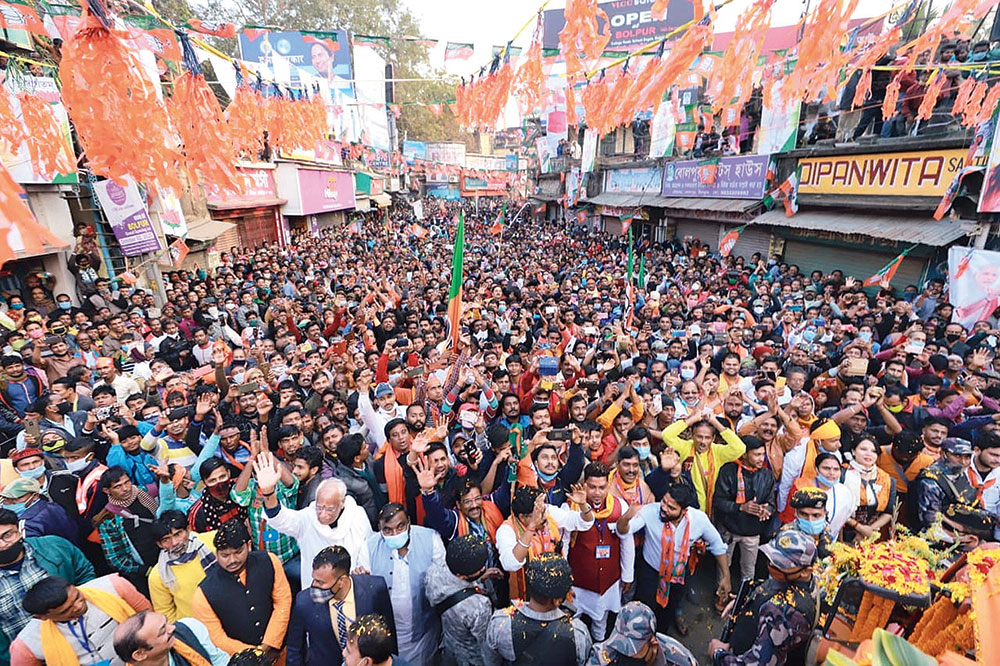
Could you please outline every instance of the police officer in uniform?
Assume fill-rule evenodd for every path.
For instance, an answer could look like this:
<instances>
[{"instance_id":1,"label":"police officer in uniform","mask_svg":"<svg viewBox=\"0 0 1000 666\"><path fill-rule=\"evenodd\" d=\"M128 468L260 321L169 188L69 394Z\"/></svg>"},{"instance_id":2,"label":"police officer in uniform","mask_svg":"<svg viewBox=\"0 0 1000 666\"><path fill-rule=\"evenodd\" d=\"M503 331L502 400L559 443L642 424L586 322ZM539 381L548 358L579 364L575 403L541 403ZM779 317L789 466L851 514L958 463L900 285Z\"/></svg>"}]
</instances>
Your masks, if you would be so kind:
<instances>
[{"instance_id":1,"label":"police officer in uniform","mask_svg":"<svg viewBox=\"0 0 1000 666\"><path fill-rule=\"evenodd\" d=\"M814 626L817 610L814 595L815 586L812 571L817 555L814 539L792 527L785 527L771 541L759 549L768 559L769 579L758 584L750 593L743 607L735 610L736 614L731 640L728 644L714 638L708 646L715 666L738 666L744 664L755 664L761 666L776 666L805 663L805 651Z\"/></svg>"},{"instance_id":2,"label":"police officer in uniform","mask_svg":"<svg viewBox=\"0 0 1000 666\"><path fill-rule=\"evenodd\" d=\"M795 520L782 528L782 530L793 529L811 537L816 547L818 559L829 557L832 540L827 528L828 527L826 511L828 495L826 491L815 487L807 487L795 491L789 500L789 504L794 510Z\"/></svg>"},{"instance_id":3,"label":"police officer in uniform","mask_svg":"<svg viewBox=\"0 0 1000 666\"><path fill-rule=\"evenodd\" d=\"M919 530L927 529L953 504L961 504L971 507L978 505L978 494L969 477L968 470L971 464L973 452L971 443L965 439L948 437L942 443L942 457L921 471L914 483L916 487L914 495L915 509L910 515L914 516Z\"/></svg>"},{"instance_id":4,"label":"police officer in uniform","mask_svg":"<svg viewBox=\"0 0 1000 666\"><path fill-rule=\"evenodd\" d=\"M524 602L518 601L506 609L496 611L489 622L483 647L484 665L489 666L505 666L517 664L544 664L548 666L578 666L587 660L592 645L589 632L582 621L573 617L574 610L561 606L573 583L572 571L567 561L556 553L544 553L528 562L524 567L528 600Z\"/></svg>"}]
</instances>

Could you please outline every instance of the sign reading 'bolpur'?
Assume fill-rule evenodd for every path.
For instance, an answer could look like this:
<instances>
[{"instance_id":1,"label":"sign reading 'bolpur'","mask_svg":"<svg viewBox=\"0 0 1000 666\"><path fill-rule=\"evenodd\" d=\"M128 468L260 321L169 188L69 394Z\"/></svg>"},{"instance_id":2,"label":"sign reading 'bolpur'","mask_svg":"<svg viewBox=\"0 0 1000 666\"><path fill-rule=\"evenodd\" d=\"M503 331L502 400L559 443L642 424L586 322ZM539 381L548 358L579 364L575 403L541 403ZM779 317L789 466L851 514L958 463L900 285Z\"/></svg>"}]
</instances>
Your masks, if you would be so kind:
<instances>
[{"instance_id":1,"label":"sign reading 'bolpur'","mask_svg":"<svg viewBox=\"0 0 1000 666\"><path fill-rule=\"evenodd\" d=\"M967 150L962 149L940 151L831 156L806 158L799 161L800 171L799 194L835 194L858 195L939 197L943 195L957 172L962 168Z\"/></svg>"}]
</instances>

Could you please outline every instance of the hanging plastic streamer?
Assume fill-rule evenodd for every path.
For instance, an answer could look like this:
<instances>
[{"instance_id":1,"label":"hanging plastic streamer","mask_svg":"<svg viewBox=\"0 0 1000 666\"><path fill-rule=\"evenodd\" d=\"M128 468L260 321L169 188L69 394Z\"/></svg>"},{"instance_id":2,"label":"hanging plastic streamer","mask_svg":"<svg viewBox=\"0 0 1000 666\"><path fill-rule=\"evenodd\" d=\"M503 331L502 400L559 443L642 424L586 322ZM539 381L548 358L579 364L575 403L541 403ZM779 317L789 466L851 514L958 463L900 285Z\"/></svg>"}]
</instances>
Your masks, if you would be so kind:
<instances>
[{"instance_id":1,"label":"hanging plastic streamer","mask_svg":"<svg viewBox=\"0 0 1000 666\"><path fill-rule=\"evenodd\" d=\"M994 111L1000 103L1000 84L994 84L990 89L983 103L980 107L977 114L973 117L974 125L978 125L987 122L992 116Z\"/></svg>"},{"instance_id":2,"label":"hanging plastic streamer","mask_svg":"<svg viewBox=\"0 0 1000 666\"><path fill-rule=\"evenodd\" d=\"M233 150L237 155L254 161L263 149L263 131L265 126L264 101L259 91L248 83L240 65L234 62L237 75L237 87L231 102L224 112L224 118L228 127L227 133Z\"/></svg>"},{"instance_id":3,"label":"hanging plastic streamer","mask_svg":"<svg viewBox=\"0 0 1000 666\"><path fill-rule=\"evenodd\" d=\"M5 166L0 162L0 265L9 260L17 258L14 250L9 243L9 233L13 230L16 222L21 248L27 256L45 254L65 246L48 228L37 221L22 197L24 192L20 185L16 183Z\"/></svg>"},{"instance_id":4,"label":"hanging plastic streamer","mask_svg":"<svg viewBox=\"0 0 1000 666\"><path fill-rule=\"evenodd\" d=\"M273 150L289 152L294 148L289 127L288 128L287 100L276 84L272 84L272 92L265 97L265 106L266 124L268 135L268 142Z\"/></svg>"},{"instance_id":5,"label":"hanging plastic streamer","mask_svg":"<svg viewBox=\"0 0 1000 666\"><path fill-rule=\"evenodd\" d=\"M608 101L608 93L612 80L619 75L618 70L613 70L610 78L603 69L598 79L589 81L582 94L581 99L584 110L584 115L587 128L595 131L600 137L608 132L605 126L604 114Z\"/></svg>"},{"instance_id":6,"label":"hanging plastic streamer","mask_svg":"<svg viewBox=\"0 0 1000 666\"><path fill-rule=\"evenodd\" d=\"M852 109L863 106L870 92L872 83L872 73L870 69L865 69L862 72L855 89L855 93L851 105Z\"/></svg>"},{"instance_id":7,"label":"hanging plastic streamer","mask_svg":"<svg viewBox=\"0 0 1000 666\"><path fill-rule=\"evenodd\" d=\"M753 4L744 11L736 23L735 31L723 54L722 59L712 71L709 88L719 92L712 99L713 113L718 113L725 107L731 105L744 106L752 92L752 87L747 80L747 67L755 67L762 48L764 38L770 25L772 9L775 0L756 0Z\"/></svg>"},{"instance_id":8,"label":"hanging plastic streamer","mask_svg":"<svg viewBox=\"0 0 1000 666\"><path fill-rule=\"evenodd\" d=\"M659 21L665 18L669 4L669 0L654 0L653 4L650 10L650 13L653 20Z\"/></svg>"},{"instance_id":9,"label":"hanging plastic streamer","mask_svg":"<svg viewBox=\"0 0 1000 666\"><path fill-rule=\"evenodd\" d=\"M897 73L887 86L881 109L883 120L888 120L896 114L896 108L900 92L900 75Z\"/></svg>"},{"instance_id":10,"label":"hanging plastic streamer","mask_svg":"<svg viewBox=\"0 0 1000 666\"><path fill-rule=\"evenodd\" d=\"M49 103L22 90L18 95L25 131L25 140L34 170L50 181L60 174L70 174L76 170L75 159L69 153L69 147L61 126Z\"/></svg>"},{"instance_id":11,"label":"hanging plastic streamer","mask_svg":"<svg viewBox=\"0 0 1000 666\"><path fill-rule=\"evenodd\" d=\"M808 20L802 38L798 44L798 61L782 90L787 99L817 100L824 94L831 99L840 88L839 75L851 55L841 49L844 35L848 35L849 21L859 0L821 0Z\"/></svg>"},{"instance_id":12,"label":"hanging plastic streamer","mask_svg":"<svg viewBox=\"0 0 1000 666\"><path fill-rule=\"evenodd\" d=\"M602 54L610 39L610 21L607 15L598 5L597 0L568 0L564 11L565 25L559 34L561 52L565 59L567 76L576 76L582 72L583 64L580 53L589 59L596 59ZM604 21L604 31L600 32L598 28L599 19Z\"/></svg>"},{"instance_id":13,"label":"hanging plastic streamer","mask_svg":"<svg viewBox=\"0 0 1000 666\"><path fill-rule=\"evenodd\" d=\"M79 29L64 44L59 73L62 84L62 95L93 173L122 182L128 176L153 188L168 187L181 192L181 184L177 174L183 158L165 108L152 83L144 78L141 63L128 46L129 35L109 28L109 19L99 0L88 0L86 12Z\"/></svg>"},{"instance_id":14,"label":"hanging plastic streamer","mask_svg":"<svg viewBox=\"0 0 1000 666\"><path fill-rule=\"evenodd\" d=\"M523 63L517 72L512 85L512 92L517 99L522 115L527 115L534 111L540 110L545 93L545 86L546 78L542 66L542 46L540 36L542 23L540 15L539 17L534 36Z\"/></svg>"},{"instance_id":15,"label":"hanging plastic streamer","mask_svg":"<svg viewBox=\"0 0 1000 666\"><path fill-rule=\"evenodd\" d=\"M603 119L605 127L609 127L608 131L631 122L635 118L636 108L626 105L629 101L628 96L635 79L635 68L629 68L630 62L626 61L619 76L611 83L606 106L607 110Z\"/></svg>"},{"instance_id":16,"label":"hanging plastic streamer","mask_svg":"<svg viewBox=\"0 0 1000 666\"><path fill-rule=\"evenodd\" d=\"M918 108L917 118L921 120L926 120L930 118L943 88L947 81L947 77L941 74L940 70L935 70L926 85L926 90L923 96L921 103Z\"/></svg>"},{"instance_id":17,"label":"hanging plastic streamer","mask_svg":"<svg viewBox=\"0 0 1000 666\"><path fill-rule=\"evenodd\" d=\"M464 77L462 77L459 84L456 88L455 114L458 121L461 126L465 127L469 126L468 120L469 114L468 102L469 88L466 83Z\"/></svg>"},{"instance_id":18,"label":"hanging plastic streamer","mask_svg":"<svg viewBox=\"0 0 1000 666\"><path fill-rule=\"evenodd\" d=\"M327 118L326 105L322 97L320 88L317 85L312 92L312 95L305 104L307 123L305 131L305 140L310 142L313 146L317 145L328 137L329 133L329 124Z\"/></svg>"},{"instance_id":19,"label":"hanging plastic streamer","mask_svg":"<svg viewBox=\"0 0 1000 666\"><path fill-rule=\"evenodd\" d=\"M679 84L699 55L708 47L713 37L712 25L713 19L711 13L705 21L694 24L673 44L670 52L664 59L655 79L651 82L641 99L644 106L656 103L671 86Z\"/></svg>"},{"instance_id":20,"label":"hanging plastic streamer","mask_svg":"<svg viewBox=\"0 0 1000 666\"><path fill-rule=\"evenodd\" d=\"M665 65L664 54L666 40L660 42L654 58L647 59L644 67L640 73L635 79L629 92L629 103L639 112L651 109L655 112L659 107L663 94L653 99L651 93L653 89L653 83L661 77Z\"/></svg>"},{"instance_id":21,"label":"hanging plastic streamer","mask_svg":"<svg viewBox=\"0 0 1000 666\"><path fill-rule=\"evenodd\" d=\"M0 141L6 143L10 152L16 152L21 143L24 141L24 131L21 123L17 118L15 114L11 97L6 88L0 85Z\"/></svg>"},{"instance_id":22,"label":"hanging plastic streamer","mask_svg":"<svg viewBox=\"0 0 1000 666\"><path fill-rule=\"evenodd\" d=\"M487 79L487 86L484 90L479 118L479 126L489 129L494 127L506 104L509 96L514 74L510 61L510 44L508 43L503 59L503 64L493 71Z\"/></svg>"},{"instance_id":23,"label":"hanging plastic streamer","mask_svg":"<svg viewBox=\"0 0 1000 666\"><path fill-rule=\"evenodd\" d=\"M962 124L967 127L974 125L974 119L978 114L988 93L989 87L986 81L977 81L971 93L963 111Z\"/></svg>"},{"instance_id":24,"label":"hanging plastic streamer","mask_svg":"<svg viewBox=\"0 0 1000 666\"><path fill-rule=\"evenodd\" d=\"M186 158L185 164L190 182L195 182L197 173L205 184L226 192L238 192L242 189L238 179L235 164L237 157L228 134L229 130L216 97L208 85L188 35L183 31L177 31L182 50L184 73L175 80L173 93L168 106L172 120L181 137Z\"/></svg>"},{"instance_id":25,"label":"hanging plastic streamer","mask_svg":"<svg viewBox=\"0 0 1000 666\"><path fill-rule=\"evenodd\" d=\"M959 115L963 113L974 89L976 84L975 77L969 76L961 83L957 90L955 100L951 110L951 115Z\"/></svg>"}]
</instances>

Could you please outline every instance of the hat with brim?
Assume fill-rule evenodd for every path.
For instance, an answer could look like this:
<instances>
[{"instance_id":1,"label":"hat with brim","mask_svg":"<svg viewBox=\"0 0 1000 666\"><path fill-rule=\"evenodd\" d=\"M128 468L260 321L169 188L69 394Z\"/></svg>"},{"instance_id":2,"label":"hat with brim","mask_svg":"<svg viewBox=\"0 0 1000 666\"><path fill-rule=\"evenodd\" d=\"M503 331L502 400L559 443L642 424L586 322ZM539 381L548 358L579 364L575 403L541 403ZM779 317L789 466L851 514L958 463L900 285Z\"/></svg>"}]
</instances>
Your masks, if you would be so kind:
<instances>
[{"instance_id":1,"label":"hat with brim","mask_svg":"<svg viewBox=\"0 0 1000 666\"><path fill-rule=\"evenodd\" d=\"M782 570L790 570L808 566L815 562L817 553L815 540L811 536L791 527L786 527L779 531L775 537L768 543L760 547L760 551L764 554L775 568Z\"/></svg>"},{"instance_id":2,"label":"hat with brim","mask_svg":"<svg viewBox=\"0 0 1000 666\"><path fill-rule=\"evenodd\" d=\"M38 494L42 491L38 481L35 479L25 477L21 477L14 480L5 487L0 493L0 497L7 499L16 499L30 493Z\"/></svg>"}]
</instances>

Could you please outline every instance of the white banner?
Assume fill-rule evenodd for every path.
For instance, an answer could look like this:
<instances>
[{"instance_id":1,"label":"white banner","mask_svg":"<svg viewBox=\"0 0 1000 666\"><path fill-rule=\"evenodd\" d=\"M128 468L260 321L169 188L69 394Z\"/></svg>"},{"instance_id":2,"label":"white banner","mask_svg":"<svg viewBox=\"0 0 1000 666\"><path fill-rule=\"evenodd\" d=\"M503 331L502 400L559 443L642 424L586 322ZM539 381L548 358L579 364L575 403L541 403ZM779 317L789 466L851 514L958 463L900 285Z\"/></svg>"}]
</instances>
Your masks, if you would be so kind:
<instances>
[{"instance_id":1,"label":"white banner","mask_svg":"<svg viewBox=\"0 0 1000 666\"><path fill-rule=\"evenodd\" d=\"M977 321L989 319L1000 305L1000 252L954 246L949 249L949 301L955 306L951 321L962 324L969 331Z\"/></svg>"}]
</instances>

